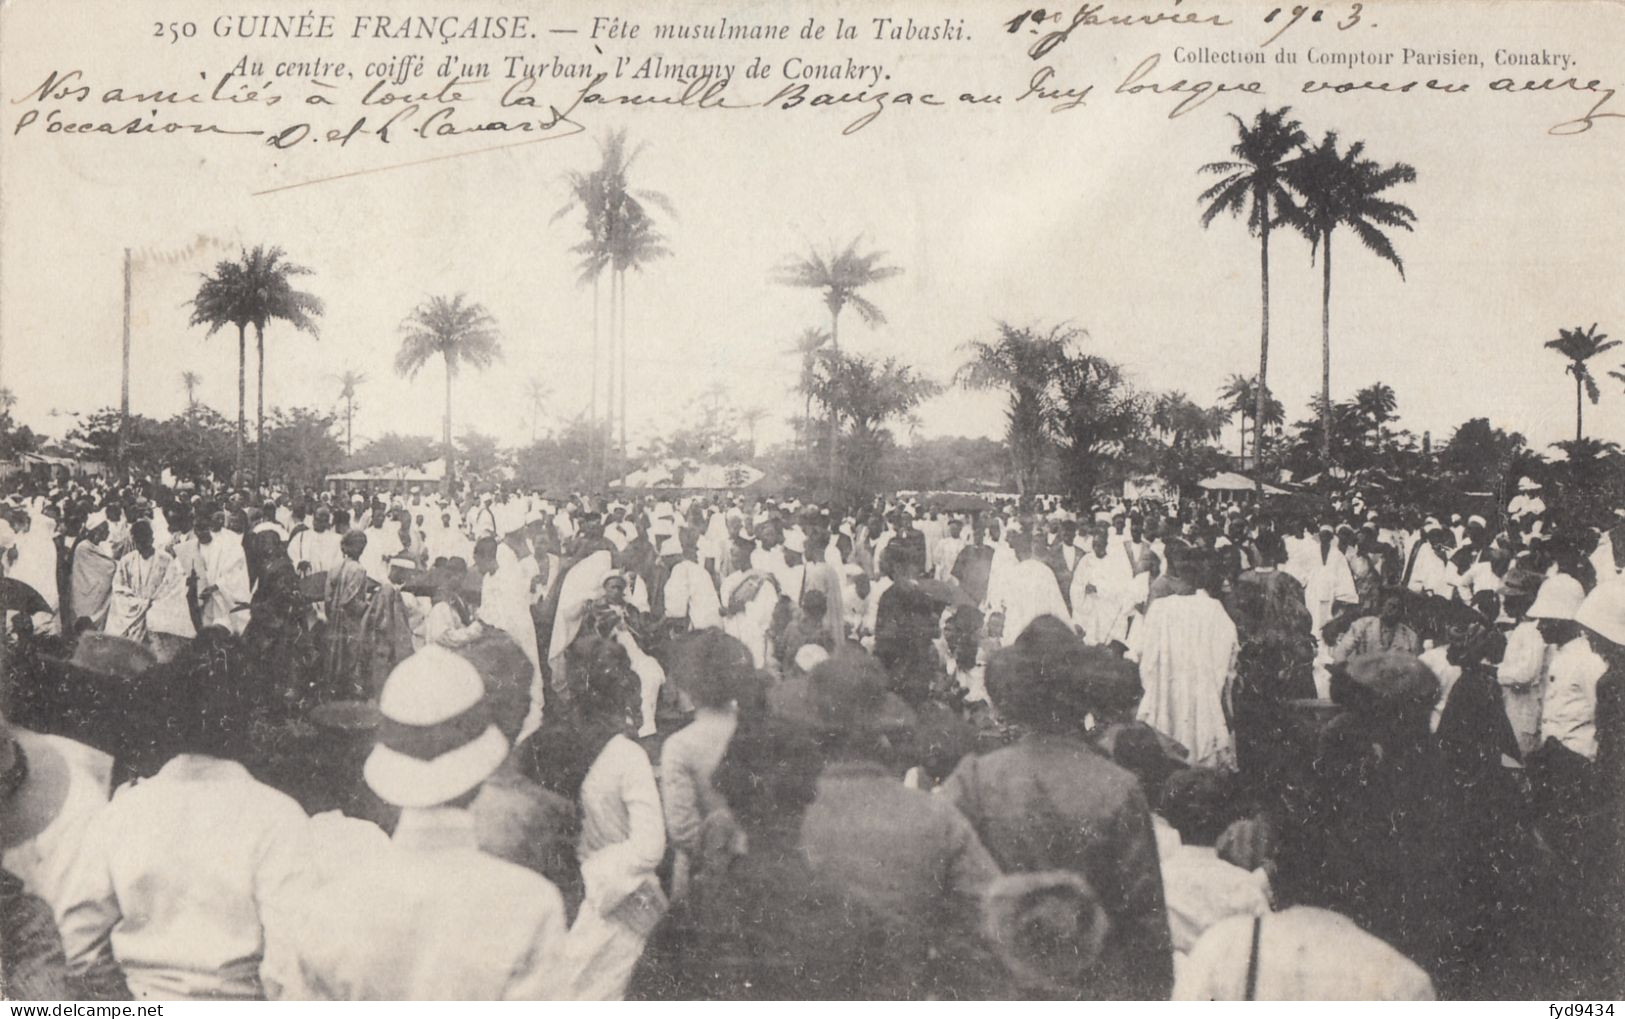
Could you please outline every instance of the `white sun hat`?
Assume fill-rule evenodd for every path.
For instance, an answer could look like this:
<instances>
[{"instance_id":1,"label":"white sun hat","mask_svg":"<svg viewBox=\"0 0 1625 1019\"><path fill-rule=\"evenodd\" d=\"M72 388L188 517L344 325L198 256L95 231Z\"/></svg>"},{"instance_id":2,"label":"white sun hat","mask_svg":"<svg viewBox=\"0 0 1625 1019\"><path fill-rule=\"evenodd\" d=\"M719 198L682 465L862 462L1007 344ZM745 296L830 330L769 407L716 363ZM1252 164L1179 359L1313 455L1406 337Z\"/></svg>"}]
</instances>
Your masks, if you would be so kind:
<instances>
[{"instance_id":1,"label":"white sun hat","mask_svg":"<svg viewBox=\"0 0 1625 1019\"><path fill-rule=\"evenodd\" d=\"M1527 618L1540 619L1573 620L1586 598L1582 585L1577 579L1566 574L1558 574L1543 580L1535 600L1526 614Z\"/></svg>"},{"instance_id":2,"label":"white sun hat","mask_svg":"<svg viewBox=\"0 0 1625 1019\"><path fill-rule=\"evenodd\" d=\"M1574 615L1574 620L1616 645L1625 645L1625 581L1615 580L1600 585L1587 596Z\"/></svg>"},{"instance_id":3,"label":"white sun hat","mask_svg":"<svg viewBox=\"0 0 1625 1019\"><path fill-rule=\"evenodd\" d=\"M386 680L378 704L381 717L376 744L364 765L364 780L384 801L402 807L425 807L446 803L477 787L499 767L509 753L509 743L491 720L485 698L485 686L474 664L447 648L430 645L398 664Z\"/></svg>"}]
</instances>

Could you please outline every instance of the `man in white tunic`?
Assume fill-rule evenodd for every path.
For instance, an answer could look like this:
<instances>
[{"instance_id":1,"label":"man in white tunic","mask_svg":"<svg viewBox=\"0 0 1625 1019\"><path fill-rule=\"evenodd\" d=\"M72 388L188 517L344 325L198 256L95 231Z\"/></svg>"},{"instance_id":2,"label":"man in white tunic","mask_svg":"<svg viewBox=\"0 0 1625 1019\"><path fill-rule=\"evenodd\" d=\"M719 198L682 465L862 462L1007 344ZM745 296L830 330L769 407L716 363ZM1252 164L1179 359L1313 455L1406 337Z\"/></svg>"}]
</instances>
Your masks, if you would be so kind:
<instances>
[{"instance_id":1,"label":"man in white tunic","mask_svg":"<svg viewBox=\"0 0 1625 1019\"><path fill-rule=\"evenodd\" d=\"M1073 576L1070 595L1073 608L1073 620L1082 631L1087 644L1104 645L1112 641L1123 641L1127 635L1127 620L1135 602L1136 574L1126 554L1111 554L1108 535L1097 529L1091 536L1090 551L1079 558Z\"/></svg>"},{"instance_id":2,"label":"man in white tunic","mask_svg":"<svg viewBox=\"0 0 1625 1019\"><path fill-rule=\"evenodd\" d=\"M219 514L212 520L201 514L195 528L197 547L195 566L197 577L197 598L202 607L202 622L205 627L221 626L240 636L250 618L249 605L251 595L246 562L239 535L228 530L215 530Z\"/></svg>"},{"instance_id":3,"label":"man in white tunic","mask_svg":"<svg viewBox=\"0 0 1625 1019\"><path fill-rule=\"evenodd\" d=\"M1239 642L1236 628L1222 604L1197 586L1192 594L1170 594L1151 601L1128 656L1139 663L1144 693L1137 717L1189 749L1189 763L1195 766L1228 766L1234 763L1233 743L1224 708L1235 676ZM1178 563L1174 573L1195 582L1190 563Z\"/></svg>"},{"instance_id":4,"label":"man in white tunic","mask_svg":"<svg viewBox=\"0 0 1625 1019\"><path fill-rule=\"evenodd\" d=\"M1070 615L1053 571L1047 564L1032 555L1032 536L1025 532L1017 532L1011 536L1011 549L1016 561L990 581L989 601L995 611L1004 612L1003 643L1008 644L1016 639L1033 620L1043 615L1051 615L1063 621L1070 621Z\"/></svg>"}]
</instances>

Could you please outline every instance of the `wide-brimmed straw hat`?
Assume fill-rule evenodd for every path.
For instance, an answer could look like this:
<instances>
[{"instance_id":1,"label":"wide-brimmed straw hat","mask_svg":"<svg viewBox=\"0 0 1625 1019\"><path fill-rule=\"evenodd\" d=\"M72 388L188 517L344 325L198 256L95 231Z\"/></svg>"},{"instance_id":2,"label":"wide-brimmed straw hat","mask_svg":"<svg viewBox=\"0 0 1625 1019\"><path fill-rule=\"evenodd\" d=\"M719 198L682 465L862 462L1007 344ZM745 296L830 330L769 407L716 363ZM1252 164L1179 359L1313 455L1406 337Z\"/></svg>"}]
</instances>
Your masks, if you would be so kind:
<instances>
[{"instance_id":1,"label":"wide-brimmed straw hat","mask_svg":"<svg viewBox=\"0 0 1625 1019\"><path fill-rule=\"evenodd\" d=\"M509 753L509 744L491 718L483 680L474 664L449 649L430 645L398 664L385 682L378 704L381 717L375 746L364 765L364 778L376 794L388 803L403 807L424 807L446 803L477 787L498 768Z\"/></svg>"}]
</instances>

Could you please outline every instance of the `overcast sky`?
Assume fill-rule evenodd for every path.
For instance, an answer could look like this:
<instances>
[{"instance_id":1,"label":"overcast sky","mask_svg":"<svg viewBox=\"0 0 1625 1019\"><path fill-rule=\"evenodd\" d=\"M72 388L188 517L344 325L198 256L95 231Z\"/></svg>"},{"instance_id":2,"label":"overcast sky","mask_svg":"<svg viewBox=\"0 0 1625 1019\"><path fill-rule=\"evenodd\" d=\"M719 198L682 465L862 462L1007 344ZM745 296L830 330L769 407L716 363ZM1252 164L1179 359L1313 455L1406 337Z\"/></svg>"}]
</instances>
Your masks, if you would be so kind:
<instances>
[{"instance_id":1,"label":"overcast sky","mask_svg":"<svg viewBox=\"0 0 1625 1019\"><path fill-rule=\"evenodd\" d=\"M495 370L460 381L455 422L515 443L530 435L525 380L540 376L553 390L548 426L586 408L591 326L590 291L575 285L579 216L550 222L566 197L561 174L596 162L596 137L623 124L645 148L633 169L636 184L666 193L679 215L662 221L674 254L630 281L632 439L689 418L702 390L719 380L739 404L769 407L768 441L786 436L798 361L785 351L803 328L826 324L818 295L775 285L772 272L790 254L860 235L905 272L869 293L890 321L874 330L847 314L842 343L865 353L902 356L944 382L960 359L956 349L1003 319L1043 325L1065 320L1089 331L1087 348L1122 361L1140 385L1212 402L1229 373L1257 371L1259 250L1238 220L1198 225L1199 165L1225 156L1235 134L1229 111L1250 117L1263 101L1227 94L1174 121L1164 99L1100 96L1078 111L889 111L857 135L840 136L850 112L646 111L631 117L596 109L580 118L588 132L566 140L485 153L256 197L255 189L489 144L485 141L272 154L252 140L5 138L1 171L0 301L3 372L25 422L59 433L60 416L118 402L122 249L180 250L198 236L277 245L315 272L306 285L328 304L319 342L275 323L268 332L267 404L333 407L341 369L367 371L356 426L359 437L390 430L438 435L442 394L437 368L409 383L391 371L399 321L427 294L466 292L497 317L507 356ZM1271 106L1290 101L1307 128L1367 141L1371 157L1414 164L1420 179L1394 194L1418 213L1416 233L1396 237L1407 275L1338 237L1332 311L1334 397L1380 380L1397 389L1403 425L1442 438L1465 418L1483 415L1542 444L1573 433L1573 388L1558 357L1540 347L1562 327L1593 323L1625 339L1619 283L1623 125L1609 122L1578 138L1548 138L1544 128L1587 107L1572 97L1349 97L1293 95L1305 69L1263 68ZM8 135L17 116L12 101L57 65L90 68L97 85L182 83L172 59L223 70L242 50L210 41L170 50L137 38L151 27L121 5L8 8L1 94ZM202 374L201 399L230 416L235 408L235 336L188 328L185 302L216 252L171 265L150 258L134 272L132 409L160 417L182 408L181 371ZM1320 380L1320 277L1302 240L1280 235L1274 249L1271 384L1296 419ZM992 31L950 60L922 54L892 65L895 80L954 89L969 81L1016 92L1024 60ZM1055 53L1058 72L1108 91L1147 53L1164 52L1165 81L1180 76L1167 54L1192 36L1145 30L1118 50L1077 37ZM1560 45L1597 73L1620 38L1620 10L1593 5L1590 32L1557 34L1500 6L1482 44ZM924 435L997 435L1004 424L996 397L950 392L922 409ZM1386 46L1458 43L1416 9L1392 8ZM1603 403L1586 408L1588 434L1625 442L1625 391L1605 377ZM101 55L44 40L75 29L66 13L132 44ZM368 59L403 49L381 43L363 51ZM1617 352L1595 368L1600 377L1625 360Z\"/></svg>"}]
</instances>

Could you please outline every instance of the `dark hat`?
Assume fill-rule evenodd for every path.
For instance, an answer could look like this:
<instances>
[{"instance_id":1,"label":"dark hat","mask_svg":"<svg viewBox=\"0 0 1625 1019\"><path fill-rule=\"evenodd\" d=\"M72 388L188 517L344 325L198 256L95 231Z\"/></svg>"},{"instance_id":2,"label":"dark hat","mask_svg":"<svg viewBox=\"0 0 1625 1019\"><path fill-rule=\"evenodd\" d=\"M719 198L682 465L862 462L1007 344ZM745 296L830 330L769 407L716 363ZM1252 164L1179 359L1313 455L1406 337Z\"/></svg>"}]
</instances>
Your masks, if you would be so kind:
<instances>
[{"instance_id":1,"label":"dark hat","mask_svg":"<svg viewBox=\"0 0 1625 1019\"><path fill-rule=\"evenodd\" d=\"M1063 993L1079 989L1102 951L1111 925L1099 898L1083 875L1072 871L1040 871L1002 875L989 884L983 896L983 936L1015 979L1026 989Z\"/></svg>"},{"instance_id":2,"label":"dark hat","mask_svg":"<svg viewBox=\"0 0 1625 1019\"><path fill-rule=\"evenodd\" d=\"M798 684L772 699L772 710L780 716L826 734L893 731L911 728L915 721L914 713L901 699L888 691L887 676L877 660L856 645L846 644L813 669L804 685Z\"/></svg>"},{"instance_id":3,"label":"dark hat","mask_svg":"<svg viewBox=\"0 0 1625 1019\"><path fill-rule=\"evenodd\" d=\"M1508 570L1502 581L1503 592L1508 596L1536 596L1544 578L1542 574L1521 564L1514 564Z\"/></svg>"},{"instance_id":4,"label":"dark hat","mask_svg":"<svg viewBox=\"0 0 1625 1019\"><path fill-rule=\"evenodd\" d=\"M1032 622L1013 643L995 654L987 670L988 691L997 709L1014 721L1031 725L1068 725L1082 722L1084 715L1102 708L1138 702L1140 685L1137 667L1107 648L1087 646L1071 627L1055 617L1042 616Z\"/></svg>"}]
</instances>

